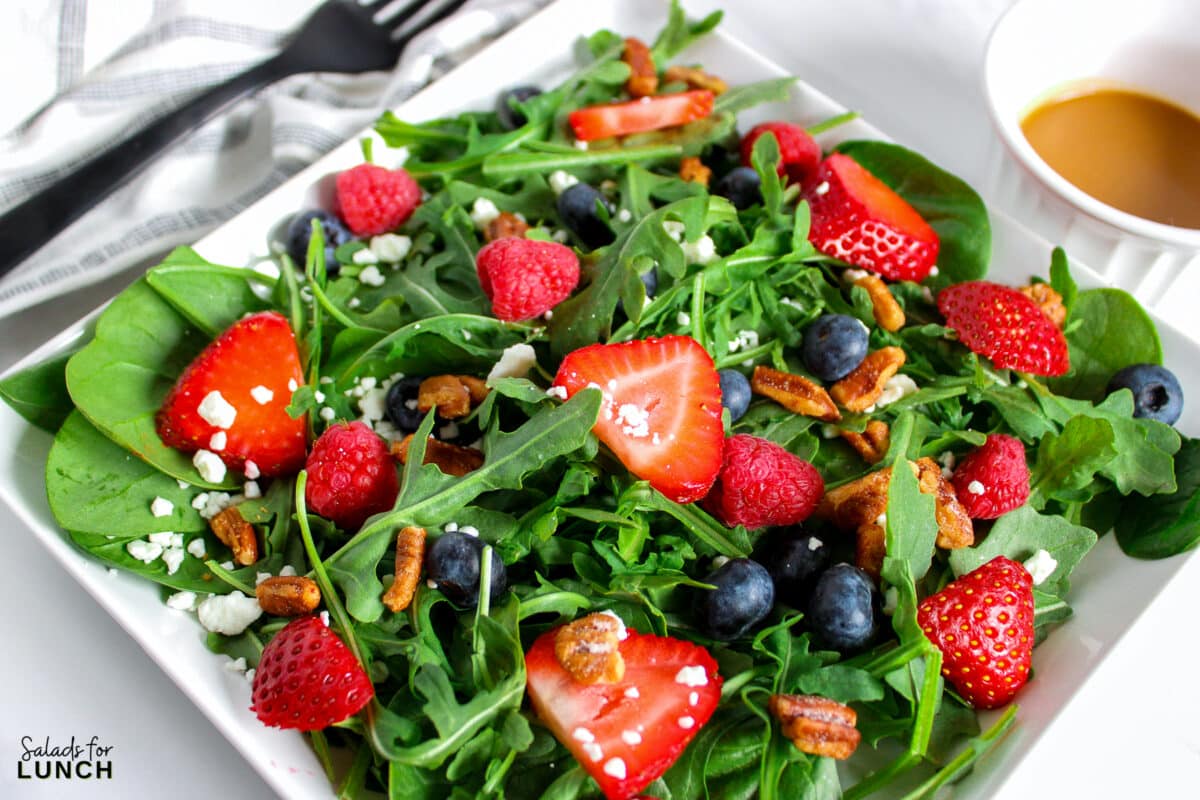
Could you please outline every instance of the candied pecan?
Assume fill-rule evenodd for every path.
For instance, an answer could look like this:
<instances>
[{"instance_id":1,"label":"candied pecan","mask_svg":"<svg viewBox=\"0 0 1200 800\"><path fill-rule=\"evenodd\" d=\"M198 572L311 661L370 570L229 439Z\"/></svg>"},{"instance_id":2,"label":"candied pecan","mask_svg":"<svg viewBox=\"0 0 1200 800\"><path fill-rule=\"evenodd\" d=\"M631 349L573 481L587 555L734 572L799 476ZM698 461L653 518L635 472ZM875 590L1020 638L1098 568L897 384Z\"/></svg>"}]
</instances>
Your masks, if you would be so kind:
<instances>
[{"instance_id":1,"label":"candied pecan","mask_svg":"<svg viewBox=\"0 0 1200 800\"><path fill-rule=\"evenodd\" d=\"M501 212L496 218L489 222L484 230L484 238L486 242L491 242L502 238L523 237L529 228L528 224L515 214L508 212Z\"/></svg>"},{"instance_id":2,"label":"candied pecan","mask_svg":"<svg viewBox=\"0 0 1200 800\"><path fill-rule=\"evenodd\" d=\"M904 351L900 347L888 346L870 353L856 369L832 386L829 393L836 402L852 412L863 412L874 405L882 393L887 380L893 377L906 360Z\"/></svg>"},{"instance_id":3,"label":"candied pecan","mask_svg":"<svg viewBox=\"0 0 1200 800\"><path fill-rule=\"evenodd\" d=\"M210 521L210 527L217 538L232 550L235 563L245 567L258 561L258 544L254 527L244 519L236 506L230 506L213 517Z\"/></svg>"},{"instance_id":4,"label":"candied pecan","mask_svg":"<svg viewBox=\"0 0 1200 800\"><path fill-rule=\"evenodd\" d=\"M877 520L859 526L856 532L855 565L864 571L877 583L879 582L884 558L886 554L886 530Z\"/></svg>"},{"instance_id":5,"label":"candied pecan","mask_svg":"<svg viewBox=\"0 0 1200 800\"><path fill-rule=\"evenodd\" d=\"M396 538L395 553L394 580L382 597L383 605L396 614L404 610L411 604L415 593L424 559L426 531L423 527L407 526L400 530Z\"/></svg>"},{"instance_id":6,"label":"candied pecan","mask_svg":"<svg viewBox=\"0 0 1200 800\"><path fill-rule=\"evenodd\" d=\"M1062 302L1062 296L1048 284L1042 283L1034 283L1019 289L1021 293L1029 297L1056 326L1061 328L1065 323L1067 311Z\"/></svg>"},{"instance_id":7,"label":"candied pecan","mask_svg":"<svg viewBox=\"0 0 1200 800\"><path fill-rule=\"evenodd\" d=\"M878 463L886 454L890 444L890 430L888 424L879 420L871 420L863 433L842 430L839 435L846 441L870 464Z\"/></svg>"},{"instance_id":8,"label":"candied pecan","mask_svg":"<svg viewBox=\"0 0 1200 800\"><path fill-rule=\"evenodd\" d=\"M827 491L814 514L819 518L830 520L837 527L848 530L857 530L860 526L873 522L886 511L891 473L891 467L885 467L851 482Z\"/></svg>"},{"instance_id":9,"label":"candied pecan","mask_svg":"<svg viewBox=\"0 0 1200 800\"><path fill-rule=\"evenodd\" d=\"M780 721L782 733L802 752L818 756L825 756L840 760L848 759L858 746L862 735L856 728L857 715L855 711L847 706L825 697L810 695L775 694L770 696L768 706L770 713Z\"/></svg>"},{"instance_id":10,"label":"candied pecan","mask_svg":"<svg viewBox=\"0 0 1200 800\"><path fill-rule=\"evenodd\" d=\"M937 546L946 549L957 549L970 546L974 543L973 523L965 508L958 499L954 486L943 474L940 467L933 459L926 457L917 460L917 464L922 492L934 495L936 500L936 514L938 526Z\"/></svg>"},{"instance_id":11,"label":"candied pecan","mask_svg":"<svg viewBox=\"0 0 1200 800\"><path fill-rule=\"evenodd\" d=\"M653 95L656 91L658 86L657 70L649 47L639 39L630 37L625 39L625 43L622 59L630 68L630 76L625 85L626 90L633 98Z\"/></svg>"},{"instance_id":12,"label":"candied pecan","mask_svg":"<svg viewBox=\"0 0 1200 800\"><path fill-rule=\"evenodd\" d=\"M259 583L256 588L256 594L260 607L267 613L274 616L294 617L309 613L316 609L322 599L317 583L309 578L301 576L278 576L268 578Z\"/></svg>"},{"instance_id":13,"label":"candied pecan","mask_svg":"<svg viewBox=\"0 0 1200 800\"><path fill-rule=\"evenodd\" d=\"M474 448L460 446L440 441L431 437L427 441L423 464L434 463L446 474L458 477L464 476L481 467L484 462L484 456L482 452ZM391 443L391 454L402 463L407 463L407 452L413 436L412 433L400 441Z\"/></svg>"},{"instance_id":14,"label":"candied pecan","mask_svg":"<svg viewBox=\"0 0 1200 800\"><path fill-rule=\"evenodd\" d=\"M439 375L424 379L419 386L418 395L418 410L425 415L431 408L436 408L438 415L445 419L456 419L466 416L470 411L470 394L468 388L455 375Z\"/></svg>"},{"instance_id":15,"label":"candied pecan","mask_svg":"<svg viewBox=\"0 0 1200 800\"><path fill-rule=\"evenodd\" d=\"M664 74L664 80L669 83L681 82L686 83L690 89L706 89L716 94L721 94L727 90L727 84L720 78L709 74L697 68L678 65L674 65L667 68Z\"/></svg>"},{"instance_id":16,"label":"candied pecan","mask_svg":"<svg viewBox=\"0 0 1200 800\"><path fill-rule=\"evenodd\" d=\"M707 187L712 173L711 169L704 165L698 157L692 156L686 156L681 161L679 172L680 177L685 181L697 183Z\"/></svg>"},{"instance_id":17,"label":"candied pecan","mask_svg":"<svg viewBox=\"0 0 1200 800\"><path fill-rule=\"evenodd\" d=\"M619 650L621 622L611 614L593 613L561 627L555 635L555 657L564 668L577 681L584 684L613 683L620 681L624 675L625 665Z\"/></svg>"},{"instance_id":18,"label":"candied pecan","mask_svg":"<svg viewBox=\"0 0 1200 800\"><path fill-rule=\"evenodd\" d=\"M867 274L854 280L854 285L862 287L868 294L872 302L874 318L881 328L890 332L896 331L904 326L906 318L902 308L886 284L877 274Z\"/></svg>"},{"instance_id":19,"label":"candied pecan","mask_svg":"<svg viewBox=\"0 0 1200 800\"><path fill-rule=\"evenodd\" d=\"M760 365L755 367L751 382L752 392L771 398L788 410L827 422L833 422L840 419L841 415L829 394L824 388L802 376L784 372Z\"/></svg>"},{"instance_id":20,"label":"candied pecan","mask_svg":"<svg viewBox=\"0 0 1200 800\"><path fill-rule=\"evenodd\" d=\"M472 406L482 403L489 393L490 389L487 385L485 380L474 376L466 375L454 375L466 388L468 392Z\"/></svg>"}]
</instances>

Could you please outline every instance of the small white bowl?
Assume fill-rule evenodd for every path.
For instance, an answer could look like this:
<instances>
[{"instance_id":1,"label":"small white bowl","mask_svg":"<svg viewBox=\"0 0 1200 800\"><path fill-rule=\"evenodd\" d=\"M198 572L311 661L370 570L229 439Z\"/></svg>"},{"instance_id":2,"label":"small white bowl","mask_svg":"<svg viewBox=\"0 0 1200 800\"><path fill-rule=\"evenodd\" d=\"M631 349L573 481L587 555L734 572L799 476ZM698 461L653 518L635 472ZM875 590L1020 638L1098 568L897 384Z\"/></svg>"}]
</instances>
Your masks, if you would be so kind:
<instances>
[{"instance_id":1,"label":"small white bowl","mask_svg":"<svg viewBox=\"0 0 1200 800\"><path fill-rule=\"evenodd\" d=\"M993 143L984 193L998 204L1116 284L1136 294L1145 303L1156 305L1183 277L1190 284L1200 280L1200 230L1162 224L1118 210L1086 194L1051 169L1034 150L1020 129L1021 118L1039 102L1069 82L1092 79L1139 89L1171 101L1195 113L1200 113L1200 6L1199 0L1143 0L1133 3L1104 0L1020 0L1001 17L992 32L984 61L984 88L989 111L1000 140Z\"/></svg>"}]
</instances>

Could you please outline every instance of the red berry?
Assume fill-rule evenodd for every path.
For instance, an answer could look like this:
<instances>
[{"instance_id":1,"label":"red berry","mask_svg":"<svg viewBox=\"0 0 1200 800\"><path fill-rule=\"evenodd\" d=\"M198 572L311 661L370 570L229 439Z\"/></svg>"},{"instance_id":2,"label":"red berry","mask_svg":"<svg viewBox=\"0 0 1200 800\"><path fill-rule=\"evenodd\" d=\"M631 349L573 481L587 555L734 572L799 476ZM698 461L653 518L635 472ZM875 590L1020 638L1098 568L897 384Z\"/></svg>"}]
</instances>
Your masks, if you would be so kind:
<instances>
[{"instance_id":1,"label":"red berry","mask_svg":"<svg viewBox=\"0 0 1200 800\"><path fill-rule=\"evenodd\" d=\"M568 123L577 139L583 141L602 139L682 125L708 116L712 113L715 98L712 92L707 90L694 90L683 92L639 98L628 102L602 104L578 109L569 114Z\"/></svg>"},{"instance_id":2,"label":"red berry","mask_svg":"<svg viewBox=\"0 0 1200 800\"><path fill-rule=\"evenodd\" d=\"M810 134L801 127L792 123L776 121L759 124L751 129L743 138L740 145L742 165L752 166L751 159L754 143L765 133L773 133L777 141L781 158L778 168L778 174L782 175L786 173L792 182L801 183L807 179L817 167L821 158L821 151L819 146Z\"/></svg>"},{"instance_id":3,"label":"red berry","mask_svg":"<svg viewBox=\"0 0 1200 800\"><path fill-rule=\"evenodd\" d=\"M890 280L924 281L936 263L940 242L937 234L909 203L847 155L835 153L824 160L804 186L804 197L809 203L811 214L810 241L822 253L879 274Z\"/></svg>"},{"instance_id":4,"label":"red berry","mask_svg":"<svg viewBox=\"0 0 1200 800\"><path fill-rule=\"evenodd\" d=\"M958 497L970 517L977 519L994 519L1023 505L1030 495L1030 477L1023 444L1016 438L1003 434L991 434L984 444L964 457L954 472L951 481Z\"/></svg>"},{"instance_id":5,"label":"red berry","mask_svg":"<svg viewBox=\"0 0 1200 800\"><path fill-rule=\"evenodd\" d=\"M1008 703L1028 680L1034 637L1034 610L1032 577L1023 566L1003 556L997 556L982 566L955 581L919 604L918 621L926 636L943 652L942 674L968 702L977 708L992 709Z\"/></svg>"},{"instance_id":6,"label":"red berry","mask_svg":"<svg viewBox=\"0 0 1200 800\"><path fill-rule=\"evenodd\" d=\"M725 440L721 472L702 505L727 526L743 525L752 529L767 526L794 525L806 519L816 508L824 493L823 478L813 466L769 440L746 434L737 434Z\"/></svg>"},{"instance_id":7,"label":"red berry","mask_svg":"<svg viewBox=\"0 0 1200 800\"><path fill-rule=\"evenodd\" d=\"M358 529L367 517L391 509L398 492L398 483L395 463L384 441L361 421L332 425L316 441L306 463L307 479L305 497L310 510L335 522L341 529L352 530Z\"/></svg>"},{"instance_id":8,"label":"red berry","mask_svg":"<svg viewBox=\"0 0 1200 800\"><path fill-rule=\"evenodd\" d=\"M1010 287L985 281L971 281L948 287L940 292L937 299L938 308L963 344L972 351L988 358L998 367L1044 376L1064 375L1070 368L1068 345L1062 332L1031 298Z\"/></svg>"},{"instance_id":9,"label":"red berry","mask_svg":"<svg viewBox=\"0 0 1200 800\"><path fill-rule=\"evenodd\" d=\"M316 616L305 616L292 621L276 634L264 648L254 676L251 708L265 725L306 731L319 730L342 721L359 712L374 696L374 688L364 669L350 650L333 631Z\"/></svg>"},{"instance_id":10,"label":"red berry","mask_svg":"<svg viewBox=\"0 0 1200 800\"><path fill-rule=\"evenodd\" d=\"M580 272L579 260L572 249L562 244L507 236L484 246L476 256L477 274L483 291L492 301L492 312L498 319L510 322L531 319L547 312L570 295L579 282Z\"/></svg>"},{"instance_id":11,"label":"red berry","mask_svg":"<svg viewBox=\"0 0 1200 800\"><path fill-rule=\"evenodd\" d=\"M211 344L187 367L165 398L156 418L156 430L165 445L190 453L202 449L216 452L229 468L244 470L246 461L253 461L260 474L267 477L295 473L303 464L306 451L306 423L304 417L293 419L286 411L295 385L304 382L296 342L287 319L276 312L260 312L237 321ZM210 410L213 406L232 407L235 412L231 425Z\"/></svg>"},{"instance_id":12,"label":"red berry","mask_svg":"<svg viewBox=\"0 0 1200 800\"><path fill-rule=\"evenodd\" d=\"M374 164L364 163L339 174L336 179L337 206L341 218L356 236L374 236L392 231L408 219L421 202L421 191L416 181L403 169L389 170Z\"/></svg>"}]
</instances>

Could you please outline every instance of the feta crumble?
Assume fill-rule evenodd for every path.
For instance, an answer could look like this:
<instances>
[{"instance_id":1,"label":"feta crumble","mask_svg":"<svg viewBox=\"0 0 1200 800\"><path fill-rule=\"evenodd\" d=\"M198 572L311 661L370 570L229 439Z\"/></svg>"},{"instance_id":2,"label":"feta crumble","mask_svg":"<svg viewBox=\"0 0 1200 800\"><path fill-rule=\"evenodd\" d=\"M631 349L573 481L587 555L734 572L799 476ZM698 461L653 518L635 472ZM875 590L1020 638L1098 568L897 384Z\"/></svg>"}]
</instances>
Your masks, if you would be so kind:
<instances>
[{"instance_id":1,"label":"feta crumble","mask_svg":"<svg viewBox=\"0 0 1200 800\"><path fill-rule=\"evenodd\" d=\"M380 261L391 263L401 262L410 252L412 245L412 239L407 236L389 233L371 238L369 246L370 251L375 254Z\"/></svg>"},{"instance_id":2,"label":"feta crumble","mask_svg":"<svg viewBox=\"0 0 1200 800\"><path fill-rule=\"evenodd\" d=\"M759 345L759 336L756 331L749 329L738 330L734 339L728 343L728 348L730 353L754 348Z\"/></svg>"},{"instance_id":3,"label":"feta crumble","mask_svg":"<svg viewBox=\"0 0 1200 800\"><path fill-rule=\"evenodd\" d=\"M631 699L637 699L640 697L640 693L637 687L631 686L626 689L624 693L624 697Z\"/></svg>"},{"instance_id":4,"label":"feta crumble","mask_svg":"<svg viewBox=\"0 0 1200 800\"><path fill-rule=\"evenodd\" d=\"M578 183L578 178L562 170L556 170L549 175L548 183L555 195L560 195L568 188Z\"/></svg>"},{"instance_id":5,"label":"feta crumble","mask_svg":"<svg viewBox=\"0 0 1200 800\"><path fill-rule=\"evenodd\" d=\"M647 438L650 432L648 426L649 412L635 404L627 403L619 406L617 412L617 422L622 425L622 432L626 435L636 438Z\"/></svg>"},{"instance_id":6,"label":"feta crumble","mask_svg":"<svg viewBox=\"0 0 1200 800\"><path fill-rule=\"evenodd\" d=\"M974 480L969 483L967 488L968 492L974 495L983 495L986 491L984 486L979 480Z\"/></svg>"},{"instance_id":7,"label":"feta crumble","mask_svg":"<svg viewBox=\"0 0 1200 800\"><path fill-rule=\"evenodd\" d=\"M254 480L260 477L260 471L256 463L251 460L246 460L244 464L244 473L246 478Z\"/></svg>"},{"instance_id":8,"label":"feta crumble","mask_svg":"<svg viewBox=\"0 0 1200 800\"><path fill-rule=\"evenodd\" d=\"M687 312L679 311L676 317L677 324L682 327L690 326L691 320L690 316Z\"/></svg>"},{"instance_id":9,"label":"feta crumble","mask_svg":"<svg viewBox=\"0 0 1200 800\"><path fill-rule=\"evenodd\" d=\"M884 407L918 391L919 387L911 377L901 374L896 374L887 380L884 385L883 390L875 405L880 408Z\"/></svg>"},{"instance_id":10,"label":"feta crumble","mask_svg":"<svg viewBox=\"0 0 1200 800\"><path fill-rule=\"evenodd\" d=\"M708 685L708 680L706 671L703 666L685 666L679 670L674 679L676 683L691 687L696 687Z\"/></svg>"},{"instance_id":11,"label":"feta crumble","mask_svg":"<svg viewBox=\"0 0 1200 800\"><path fill-rule=\"evenodd\" d=\"M354 252L351 258L353 263L364 266L377 264L379 260L377 255L368 248L364 248Z\"/></svg>"},{"instance_id":12,"label":"feta crumble","mask_svg":"<svg viewBox=\"0 0 1200 800\"><path fill-rule=\"evenodd\" d=\"M375 287L379 287L384 285L386 279L375 264L366 267L359 273L358 278L359 282L365 285Z\"/></svg>"},{"instance_id":13,"label":"feta crumble","mask_svg":"<svg viewBox=\"0 0 1200 800\"><path fill-rule=\"evenodd\" d=\"M628 632L622 619L615 612L610 609L606 609L598 613L612 617L618 624L617 637L619 641L624 641L628 636Z\"/></svg>"},{"instance_id":14,"label":"feta crumble","mask_svg":"<svg viewBox=\"0 0 1200 800\"><path fill-rule=\"evenodd\" d=\"M179 547L170 547L165 549L161 557L167 568L168 575L173 575L177 572L185 557L185 553L183 549Z\"/></svg>"},{"instance_id":15,"label":"feta crumble","mask_svg":"<svg viewBox=\"0 0 1200 800\"><path fill-rule=\"evenodd\" d=\"M201 602L197 610L198 618L202 626L207 630L229 636L239 635L263 613L256 597L246 597L241 591L235 591L228 595L211 595Z\"/></svg>"},{"instance_id":16,"label":"feta crumble","mask_svg":"<svg viewBox=\"0 0 1200 800\"><path fill-rule=\"evenodd\" d=\"M321 408L318 414L321 419L327 422L332 422L336 417L336 411L332 408L327 406Z\"/></svg>"},{"instance_id":17,"label":"feta crumble","mask_svg":"<svg viewBox=\"0 0 1200 800\"><path fill-rule=\"evenodd\" d=\"M193 455L193 464L204 480L214 483L219 483L225 478L226 466L219 456L208 450L200 449Z\"/></svg>"},{"instance_id":18,"label":"feta crumble","mask_svg":"<svg viewBox=\"0 0 1200 800\"><path fill-rule=\"evenodd\" d=\"M682 244L685 236L686 226L681 222L673 220L665 220L662 224L663 229L668 235L678 243Z\"/></svg>"},{"instance_id":19,"label":"feta crumble","mask_svg":"<svg viewBox=\"0 0 1200 800\"><path fill-rule=\"evenodd\" d=\"M536 353L530 345L523 343L519 343L507 347L502 353L501 357L493 366L486 379L487 385L491 386L495 380L505 377L525 377L536 363Z\"/></svg>"},{"instance_id":20,"label":"feta crumble","mask_svg":"<svg viewBox=\"0 0 1200 800\"><path fill-rule=\"evenodd\" d=\"M814 551L820 549L823 545L823 541L814 536L810 538L807 546L810 551Z\"/></svg>"},{"instance_id":21,"label":"feta crumble","mask_svg":"<svg viewBox=\"0 0 1200 800\"><path fill-rule=\"evenodd\" d=\"M153 542L141 540L135 540L126 544L126 549L130 556L146 564L149 564L160 557L163 551L162 545Z\"/></svg>"},{"instance_id":22,"label":"feta crumble","mask_svg":"<svg viewBox=\"0 0 1200 800\"><path fill-rule=\"evenodd\" d=\"M632 215L630 211L626 208L622 208L617 212L616 218L619 222L626 223L632 221Z\"/></svg>"},{"instance_id":23,"label":"feta crumble","mask_svg":"<svg viewBox=\"0 0 1200 800\"><path fill-rule=\"evenodd\" d=\"M262 496L261 488L257 482L252 480L245 482L243 489L244 496L248 499L254 499L261 498Z\"/></svg>"},{"instance_id":24,"label":"feta crumble","mask_svg":"<svg viewBox=\"0 0 1200 800\"><path fill-rule=\"evenodd\" d=\"M156 532L147 536L147 541L165 548L172 546L174 534L171 532Z\"/></svg>"},{"instance_id":25,"label":"feta crumble","mask_svg":"<svg viewBox=\"0 0 1200 800\"><path fill-rule=\"evenodd\" d=\"M225 400L220 391L215 390L208 393L202 400L197 409L197 413L208 423L222 429L228 429L234 423L237 413L237 409Z\"/></svg>"},{"instance_id":26,"label":"feta crumble","mask_svg":"<svg viewBox=\"0 0 1200 800\"><path fill-rule=\"evenodd\" d=\"M483 230L492 222L500 216L500 211L493 201L487 198L480 197L475 200L470 212L470 217L477 230Z\"/></svg>"},{"instance_id":27,"label":"feta crumble","mask_svg":"<svg viewBox=\"0 0 1200 800\"><path fill-rule=\"evenodd\" d=\"M202 537L198 537L189 542L186 549L189 554L196 558L204 558L207 553L205 540Z\"/></svg>"},{"instance_id":28,"label":"feta crumble","mask_svg":"<svg viewBox=\"0 0 1200 800\"><path fill-rule=\"evenodd\" d=\"M688 264L707 265L716 260L717 256L714 242L711 237L706 234L700 237L695 243L683 242L681 246L686 260Z\"/></svg>"},{"instance_id":29,"label":"feta crumble","mask_svg":"<svg viewBox=\"0 0 1200 800\"><path fill-rule=\"evenodd\" d=\"M1058 563L1045 549L1038 549L1033 556L1024 562L1025 568L1029 571L1035 586L1043 584L1057 569Z\"/></svg>"},{"instance_id":30,"label":"feta crumble","mask_svg":"<svg viewBox=\"0 0 1200 800\"><path fill-rule=\"evenodd\" d=\"M219 431L211 435L209 442L209 449L216 453L224 450L227 444L227 434L223 431Z\"/></svg>"},{"instance_id":31,"label":"feta crumble","mask_svg":"<svg viewBox=\"0 0 1200 800\"><path fill-rule=\"evenodd\" d=\"M195 607L196 595L194 592L185 590L173 594L167 598L166 605L170 608L183 611L190 611Z\"/></svg>"},{"instance_id":32,"label":"feta crumble","mask_svg":"<svg viewBox=\"0 0 1200 800\"><path fill-rule=\"evenodd\" d=\"M156 496L150 504L150 508L151 512L154 517L162 517L171 515L174 510L174 504L170 501L160 496Z\"/></svg>"},{"instance_id":33,"label":"feta crumble","mask_svg":"<svg viewBox=\"0 0 1200 800\"><path fill-rule=\"evenodd\" d=\"M274 398L274 392L265 386L261 385L257 385L249 391L252 397L259 405L266 405Z\"/></svg>"},{"instance_id":34,"label":"feta crumble","mask_svg":"<svg viewBox=\"0 0 1200 800\"><path fill-rule=\"evenodd\" d=\"M828 181L823 181L815 187L814 191L816 195L821 196L827 194L830 188Z\"/></svg>"},{"instance_id":35,"label":"feta crumble","mask_svg":"<svg viewBox=\"0 0 1200 800\"><path fill-rule=\"evenodd\" d=\"M567 400L567 391L565 387L561 386L552 386L546 390L546 394L551 397L555 397L563 401Z\"/></svg>"}]
</instances>

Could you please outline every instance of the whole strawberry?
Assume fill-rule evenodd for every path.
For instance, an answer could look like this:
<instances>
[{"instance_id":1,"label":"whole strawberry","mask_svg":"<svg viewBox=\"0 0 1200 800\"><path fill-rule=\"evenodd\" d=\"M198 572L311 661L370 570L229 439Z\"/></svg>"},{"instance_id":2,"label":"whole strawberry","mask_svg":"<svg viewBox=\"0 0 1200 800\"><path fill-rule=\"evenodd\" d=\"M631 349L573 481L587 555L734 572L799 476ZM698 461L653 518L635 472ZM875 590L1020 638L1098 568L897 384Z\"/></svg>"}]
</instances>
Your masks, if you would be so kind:
<instances>
[{"instance_id":1,"label":"whole strawberry","mask_svg":"<svg viewBox=\"0 0 1200 800\"><path fill-rule=\"evenodd\" d=\"M978 519L994 519L1023 505L1030 495L1030 477L1023 444L1017 438L1004 434L990 434L984 444L964 457L955 470L951 480L958 498L971 518Z\"/></svg>"},{"instance_id":2,"label":"whole strawberry","mask_svg":"<svg viewBox=\"0 0 1200 800\"><path fill-rule=\"evenodd\" d=\"M804 128L789 122L775 121L758 124L743 137L740 146L741 158L743 166L751 166L751 157L755 142L765 133L772 133L776 138L781 156L777 171L781 175L786 174L793 183L802 183L816 169L821 157L820 147L813 138Z\"/></svg>"},{"instance_id":3,"label":"whole strawberry","mask_svg":"<svg viewBox=\"0 0 1200 800\"><path fill-rule=\"evenodd\" d=\"M1022 565L1003 556L997 557L955 581L919 604L917 615L922 631L943 653L942 674L969 703L980 709L996 708L1009 702L1028 680L1034 639L1032 577Z\"/></svg>"},{"instance_id":4,"label":"whole strawberry","mask_svg":"<svg viewBox=\"0 0 1200 800\"><path fill-rule=\"evenodd\" d=\"M1070 369L1067 341L1062 332L1032 299L1015 289L987 281L969 281L951 286L941 291L937 298L938 308L963 344L972 351L988 358L998 367L1044 376L1061 376Z\"/></svg>"},{"instance_id":5,"label":"whole strawberry","mask_svg":"<svg viewBox=\"0 0 1200 800\"><path fill-rule=\"evenodd\" d=\"M336 179L336 195L339 215L355 236L374 236L392 231L408 219L421 202L421 190L416 181L403 169L389 170L374 164L364 163L339 174Z\"/></svg>"},{"instance_id":6,"label":"whole strawberry","mask_svg":"<svg viewBox=\"0 0 1200 800\"><path fill-rule=\"evenodd\" d=\"M746 434L737 434L725 440L721 469L717 479L703 503L707 510L728 526L742 525L752 529L767 526L794 525L806 519L815 509L824 494L823 478L813 466L769 440Z\"/></svg>"},{"instance_id":7,"label":"whole strawberry","mask_svg":"<svg viewBox=\"0 0 1200 800\"><path fill-rule=\"evenodd\" d=\"M531 319L545 313L569 296L580 280L580 262L572 249L559 243L509 237L495 240L481 248L476 257L477 274L482 289L492 302L492 312L498 319L511 322Z\"/></svg>"},{"instance_id":8,"label":"whole strawberry","mask_svg":"<svg viewBox=\"0 0 1200 800\"><path fill-rule=\"evenodd\" d=\"M251 709L266 726L308 731L322 729L342 721L359 712L374 696L374 688L362 666L350 650L333 631L316 616L306 616L294 620L277 633L265 647L254 675Z\"/></svg>"},{"instance_id":9,"label":"whole strawberry","mask_svg":"<svg viewBox=\"0 0 1200 800\"><path fill-rule=\"evenodd\" d=\"M361 421L330 426L315 442L305 465L308 474L305 495L310 510L333 521L345 530L356 530L368 516L391 509L398 492L398 483L395 462L383 440Z\"/></svg>"}]
</instances>

